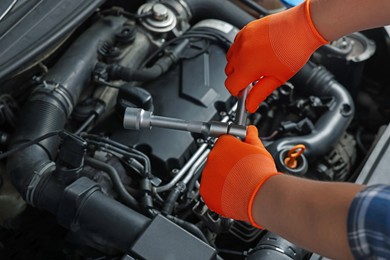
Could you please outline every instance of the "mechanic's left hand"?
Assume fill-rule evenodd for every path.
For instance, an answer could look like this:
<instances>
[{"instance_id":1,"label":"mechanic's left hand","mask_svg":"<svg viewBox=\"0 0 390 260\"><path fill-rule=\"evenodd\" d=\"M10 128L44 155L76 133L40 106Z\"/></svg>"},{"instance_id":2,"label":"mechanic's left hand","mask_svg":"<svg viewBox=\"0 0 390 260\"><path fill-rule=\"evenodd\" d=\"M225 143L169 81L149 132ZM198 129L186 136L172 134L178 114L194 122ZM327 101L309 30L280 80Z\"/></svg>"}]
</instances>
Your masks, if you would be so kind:
<instances>
[{"instance_id":1,"label":"mechanic's left hand","mask_svg":"<svg viewBox=\"0 0 390 260\"><path fill-rule=\"evenodd\" d=\"M246 108L251 113L255 112L260 103L279 86L291 78L306 63L313 52L319 47L327 42L319 33L314 26L310 16L310 11L309 0L291 9L253 21L246 25L237 35L234 42L227 53L227 58L228 62L225 71L227 78L225 82L226 87L233 96L238 96L240 91L253 82L257 82L254 87L250 91L246 100Z\"/></svg>"}]
</instances>

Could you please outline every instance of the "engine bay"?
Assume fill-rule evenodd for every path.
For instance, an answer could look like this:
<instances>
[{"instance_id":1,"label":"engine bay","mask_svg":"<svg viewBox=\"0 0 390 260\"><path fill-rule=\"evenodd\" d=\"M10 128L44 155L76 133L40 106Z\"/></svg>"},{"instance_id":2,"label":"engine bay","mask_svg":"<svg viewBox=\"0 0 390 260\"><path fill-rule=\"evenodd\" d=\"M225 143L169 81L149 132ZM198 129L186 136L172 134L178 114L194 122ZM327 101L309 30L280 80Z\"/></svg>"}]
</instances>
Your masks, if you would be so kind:
<instances>
[{"instance_id":1,"label":"engine bay","mask_svg":"<svg viewBox=\"0 0 390 260\"><path fill-rule=\"evenodd\" d=\"M242 103L225 89L226 53L239 30L250 21L285 9L269 10L256 1L200 0L166 0L48 1L30 0L13 2L12 9L0 21L0 163L0 257L6 259L310 259L311 253L273 233L253 227L248 223L222 217L208 209L199 194L199 184L203 168L217 138L222 134L245 135L245 126L254 125L258 128L260 137L281 172L315 180L355 182L389 122L390 114L389 95L390 40L387 28L379 28L351 34L318 49L307 63L294 77L272 93L253 114L244 115L244 126L240 125ZM299 153L295 164L289 164L287 160L295 153Z\"/></svg>"}]
</instances>

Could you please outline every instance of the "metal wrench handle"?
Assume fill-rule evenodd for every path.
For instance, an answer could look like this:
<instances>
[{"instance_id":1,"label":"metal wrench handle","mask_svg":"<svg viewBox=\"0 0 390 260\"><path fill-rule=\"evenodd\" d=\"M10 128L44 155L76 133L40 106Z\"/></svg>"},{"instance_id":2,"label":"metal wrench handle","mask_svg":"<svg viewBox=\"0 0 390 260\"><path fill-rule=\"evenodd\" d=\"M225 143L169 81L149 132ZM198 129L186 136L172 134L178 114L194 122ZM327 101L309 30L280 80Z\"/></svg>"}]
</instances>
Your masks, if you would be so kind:
<instances>
[{"instance_id":1,"label":"metal wrench handle","mask_svg":"<svg viewBox=\"0 0 390 260\"><path fill-rule=\"evenodd\" d=\"M190 121L174 118L158 116L154 116L152 112L137 108L128 107L125 111L124 119L123 124L124 128L129 129L133 129L137 130L144 129L151 129L152 127L156 127L172 129L191 132L198 133L202 134L206 136L218 137L224 134L230 134L238 137L244 139L246 136L247 127L241 125L231 124L224 122L210 122Z\"/></svg>"},{"instance_id":2,"label":"metal wrench handle","mask_svg":"<svg viewBox=\"0 0 390 260\"><path fill-rule=\"evenodd\" d=\"M246 105L246 100L249 92L252 87L252 83L251 83L244 89L239 93L238 97L238 101L235 119L235 123L239 125L245 125L246 123L247 116Z\"/></svg>"}]
</instances>

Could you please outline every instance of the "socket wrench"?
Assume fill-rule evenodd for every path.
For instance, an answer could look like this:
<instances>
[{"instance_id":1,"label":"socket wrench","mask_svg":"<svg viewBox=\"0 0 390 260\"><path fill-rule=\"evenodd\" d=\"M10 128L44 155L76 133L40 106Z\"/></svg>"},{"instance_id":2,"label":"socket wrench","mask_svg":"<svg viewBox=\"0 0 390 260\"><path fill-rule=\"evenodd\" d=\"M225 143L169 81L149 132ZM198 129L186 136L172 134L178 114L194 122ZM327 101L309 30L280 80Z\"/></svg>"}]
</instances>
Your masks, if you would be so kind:
<instances>
[{"instance_id":1,"label":"socket wrench","mask_svg":"<svg viewBox=\"0 0 390 260\"><path fill-rule=\"evenodd\" d=\"M215 121L206 122L196 121L189 121L176 118L157 116L152 114L152 112L137 108L128 107L125 111L123 125L125 129L132 129L136 130L145 129L150 129L153 127L157 127L191 132L196 133L202 134L205 136L218 137L225 134L229 134L240 138L244 140L246 136L247 128L246 126L223 122Z\"/></svg>"}]
</instances>

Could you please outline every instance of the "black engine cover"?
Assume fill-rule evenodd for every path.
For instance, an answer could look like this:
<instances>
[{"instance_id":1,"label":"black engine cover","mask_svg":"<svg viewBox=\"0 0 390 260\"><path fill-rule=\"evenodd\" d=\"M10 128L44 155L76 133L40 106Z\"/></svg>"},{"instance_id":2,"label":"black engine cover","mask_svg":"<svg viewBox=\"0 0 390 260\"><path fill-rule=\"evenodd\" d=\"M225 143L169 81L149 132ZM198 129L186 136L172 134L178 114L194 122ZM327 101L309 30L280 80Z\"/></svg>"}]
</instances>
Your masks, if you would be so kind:
<instances>
[{"instance_id":1,"label":"black engine cover","mask_svg":"<svg viewBox=\"0 0 390 260\"><path fill-rule=\"evenodd\" d=\"M224 69L226 64L225 51L217 45L211 45L208 51L192 59L182 61L167 73L155 81L145 84L144 88L150 92L153 98L154 110L155 115L178 118L188 120L202 121L219 120L219 111L226 111L230 109L234 102L234 100L224 86L225 76ZM192 133L174 130L157 128L149 130L134 131L130 130L125 130L121 126L113 132L112 138L117 141L130 146L136 147L149 155L152 160L152 168L160 173L157 175L165 174L175 168L180 168L193 153L197 147L195 138Z\"/></svg>"}]
</instances>

